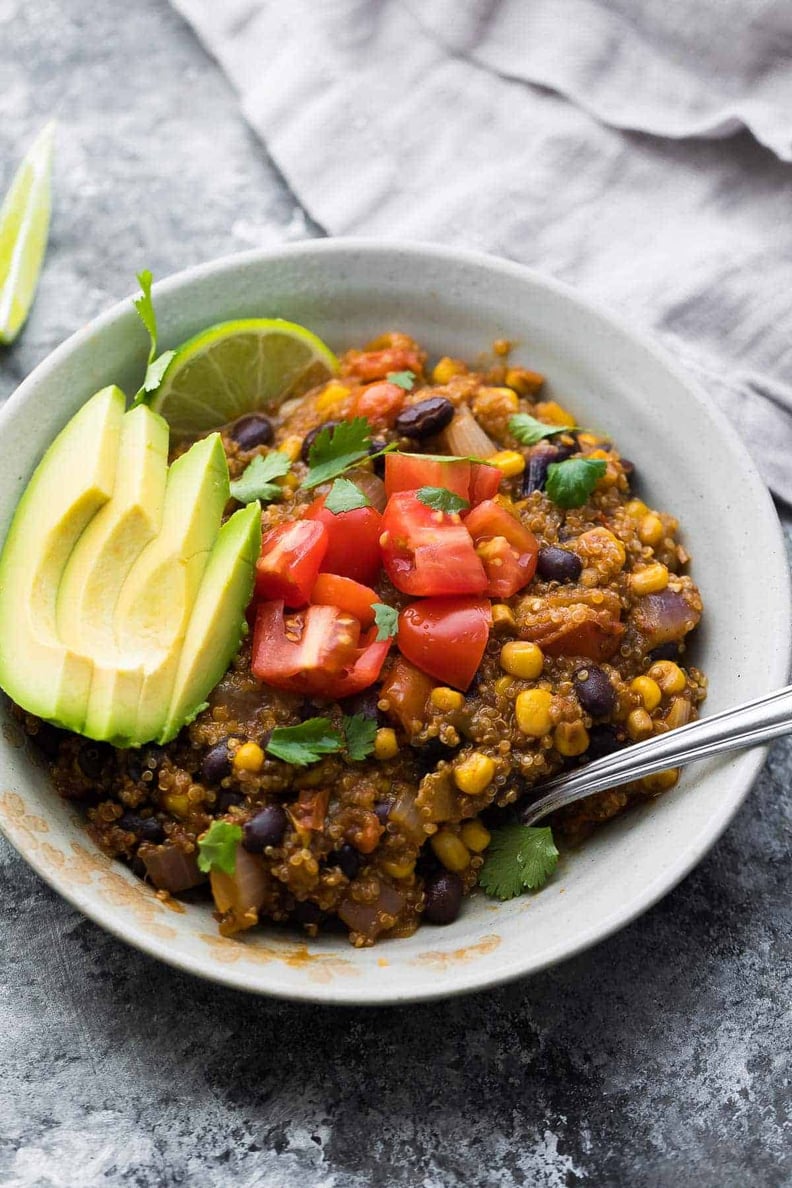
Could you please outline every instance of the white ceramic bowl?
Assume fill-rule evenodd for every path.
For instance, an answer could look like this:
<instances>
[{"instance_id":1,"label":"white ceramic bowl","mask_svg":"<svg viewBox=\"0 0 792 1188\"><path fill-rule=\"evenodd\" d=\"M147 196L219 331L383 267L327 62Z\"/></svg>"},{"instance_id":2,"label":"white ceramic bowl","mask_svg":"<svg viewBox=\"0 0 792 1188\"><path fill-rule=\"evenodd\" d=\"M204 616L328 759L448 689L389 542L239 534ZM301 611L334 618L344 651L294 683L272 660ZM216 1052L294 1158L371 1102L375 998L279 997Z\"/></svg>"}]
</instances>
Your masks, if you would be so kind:
<instances>
[{"instance_id":1,"label":"white ceramic bowl","mask_svg":"<svg viewBox=\"0 0 792 1188\"><path fill-rule=\"evenodd\" d=\"M609 429L625 455L635 460L643 497L680 518L707 609L693 656L710 677L709 713L782 685L788 670L790 638L788 577L780 528L770 499L739 439L702 393L655 345L626 330L563 286L510 263L461 251L334 239L239 255L184 272L156 286L155 296L165 348L211 324L229 318L276 315L304 323L340 350L394 327L412 333L435 354L474 356L500 336L519 342L518 358L550 376L552 388L585 424ZM357 951L339 936L310 941L270 928L240 941L219 938L209 906L169 909L121 865L105 858L88 838L75 811L60 800L6 712L0 754L0 826L39 875L89 917L129 943L180 968L241 989L320 1002L382 1004L418 1000L479 989L543 968L591 945L638 916L679 881L716 840L744 798L763 763L764 749L725 758L690 769L672 792L608 826L563 865L544 891L503 904L475 895L450 928L423 927L412 937ZM129 299L70 338L24 381L0 416L0 531L2 535L34 465L53 436L91 393L112 381L134 391L144 366L144 336Z\"/></svg>"}]
</instances>

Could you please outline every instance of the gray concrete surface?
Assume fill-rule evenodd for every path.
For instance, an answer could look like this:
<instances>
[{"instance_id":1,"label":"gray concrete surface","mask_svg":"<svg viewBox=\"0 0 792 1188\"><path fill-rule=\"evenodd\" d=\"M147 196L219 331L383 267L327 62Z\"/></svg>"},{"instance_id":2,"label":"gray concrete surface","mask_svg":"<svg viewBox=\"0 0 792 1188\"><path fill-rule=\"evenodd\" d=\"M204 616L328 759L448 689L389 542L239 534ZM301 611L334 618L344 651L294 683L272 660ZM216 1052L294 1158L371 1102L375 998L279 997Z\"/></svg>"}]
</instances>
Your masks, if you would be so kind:
<instances>
[{"instance_id":1,"label":"gray concrete surface","mask_svg":"<svg viewBox=\"0 0 792 1188\"><path fill-rule=\"evenodd\" d=\"M686 881L645 917L593 951L535 979L460 1001L395 1010L322 1010L248 998L175 973L123 946L58 900L5 844L1 843L0 1183L11 1188L91 1188L95 1185L164 1185L320 1188L609 1185L768 1188L792 1183L789 1100L791 970L789 873L791 745L778 744L754 793L722 841ZM148 264L158 276L227 252L315 233L242 120L223 77L163 0L0 0L0 181L42 122L53 113L60 119L52 241L36 307L21 340L0 356L0 397L68 333L132 289L134 271Z\"/></svg>"}]
</instances>

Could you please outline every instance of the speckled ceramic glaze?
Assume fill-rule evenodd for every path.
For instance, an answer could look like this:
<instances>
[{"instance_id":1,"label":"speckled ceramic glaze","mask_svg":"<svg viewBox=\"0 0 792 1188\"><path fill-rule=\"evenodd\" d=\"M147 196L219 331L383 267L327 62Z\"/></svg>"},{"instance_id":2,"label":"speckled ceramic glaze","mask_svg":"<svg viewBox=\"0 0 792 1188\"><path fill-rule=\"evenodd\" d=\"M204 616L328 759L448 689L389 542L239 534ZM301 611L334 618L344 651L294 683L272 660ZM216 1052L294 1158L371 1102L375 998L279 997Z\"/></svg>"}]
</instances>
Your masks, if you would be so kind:
<instances>
[{"instance_id":1,"label":"speckled ceramic glaze","mask_svg":"<svg viewBox=\"0 0 792 1188\"><path fill-rule=\"evenodd\" d=\"M781 534L772 504L739 439L698 388L654 346L614 323L564 287L504 261L451 250L335 239L231 257L175 276L154 289L165 348L216 321L247 316L280 316L304 323L339 350L393 327L414 334L432 352L473 357L500 336L518 343L515 358L549 375L553 392L587 425L612 432L623 453L636 462L640 495L679 517L707 611L692 654L710 678L709 713L779 686L787 676L790 641L788 581ZM184 970L251 991L330 1003L397 1003L478 989L540 969L593 944L640 914L686 874L718 837L747 793L764 759L763 749L689 768L674 791L604 828L581 851L566 859L541 893L500 904L477 894L450 928L422 927L413 937L355 951L340 936L310 941L266 927L242 940L219 938L209 906L166 906L122 865L103 857L87 836L76 813L54 794L41 761L32 754L4 707L0 765L0 826L41 876L89 917L132 944ZM147 343L128 300L69 339L24 381L0 416L0 524L3 535L25 483L47 444L88 396L111 381L133 391L143 370Z\"/></svg>"}]
</instances>

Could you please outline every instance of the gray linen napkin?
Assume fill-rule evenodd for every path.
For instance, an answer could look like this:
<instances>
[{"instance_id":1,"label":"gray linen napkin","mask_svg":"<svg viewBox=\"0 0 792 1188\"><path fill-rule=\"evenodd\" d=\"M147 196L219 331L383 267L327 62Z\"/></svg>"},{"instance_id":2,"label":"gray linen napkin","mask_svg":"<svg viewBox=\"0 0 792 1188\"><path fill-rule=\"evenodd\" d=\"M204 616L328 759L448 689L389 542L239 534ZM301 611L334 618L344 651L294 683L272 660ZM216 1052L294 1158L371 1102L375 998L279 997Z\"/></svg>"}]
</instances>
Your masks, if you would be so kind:
<instances>
[{"instance_id":1,"label":"gray linen napkin","mask_svg":"<svg viewBox=\"0 0 792 1188\"><path fill-rule=\"evenodd\" d=\"M309 214L329 233L419 238L476 247L515 259L567 280L638 326L651 327L697 376L736 424L773 491L792 504L792 295L792 169L780 158L792 156L792 94L788 61L792 16L789 0L632 0L537 0L481 0L461 6L445 0L227 0L173 0L225 68L240 94L245 113ZM753 132L722 137L744 124ZM747 41L738 54L733 39Z\"/></svg>"}]
</instances>

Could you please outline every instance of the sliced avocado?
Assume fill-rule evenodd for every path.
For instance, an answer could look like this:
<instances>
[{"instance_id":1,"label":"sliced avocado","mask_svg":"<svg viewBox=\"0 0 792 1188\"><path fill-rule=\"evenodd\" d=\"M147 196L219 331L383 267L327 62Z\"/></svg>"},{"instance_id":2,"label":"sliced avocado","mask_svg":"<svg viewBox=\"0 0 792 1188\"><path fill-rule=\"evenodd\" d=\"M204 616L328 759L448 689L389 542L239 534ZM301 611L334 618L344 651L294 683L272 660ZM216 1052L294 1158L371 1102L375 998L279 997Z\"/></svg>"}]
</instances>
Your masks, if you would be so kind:
<instances>
[{"instance_id":1,"label":"sliced avocado","mask_svg":"<svg viewBox=\"0 0 792 1188\"><path fill-rule=\"evenodd\" d=\"M221 678L239 648L245 627L245 609L251 597L256 563L261 547L261 509L257 501L236 512L221 528L204 573L183 647L166 722L159 740L163 744L171 740L192 717Z\"/></svg>"},{"instance_id":2,"label":"sliced avocado","mask_svg":"<svg viewBox=\"0 0 792 1188\"><path fill-rule=\"evenodd\" d=\"M125 397L121 389L111 386L100 391L86 403L59 434L38 465L17 508L0 557L0 685L13 700L27 711L76 731L82 731L92 676L92 661L80 650L70 650L59 638L57 627L57 601L61 578L78 538L113 493Z\"/></svg>"},{"instance_id":3,"label":"sliced avocado","mask_svg":"<svg viewBox=\"0 0 792 1188\"><path fill-rule=\"evenodd\" d=\"M228 468L220 436L216 433L196 443L170 467L160 534L145 547L124 581L115 609L115 631L120 657L115 668L99 669L90 697L111 707L107 717L107 737L118 745L140 745L159 736L166 722L183 645L208 558L219 531L223 511L229 496Z\"/></svg>"},{"instance_id":4,"label":"sliced avocado","mask_svg":"<svg viewBox=\"0 0 792 1188\"><path fill-rule=\"evenodd\" d=\"M122 421L117 471L112 498L102 507L79 538L64 571L58 596L57 621L59 636L68 648L91 656L95 664L83 730L90 737L101 739L108 737L116 707L106 698L106 670L117 668L120 657L114 629L114 614L122 585L144 547L159 533L162 520L168 461L168 429L164 420L142 405L127 412Z\"/></svg>"}]
</instances>

